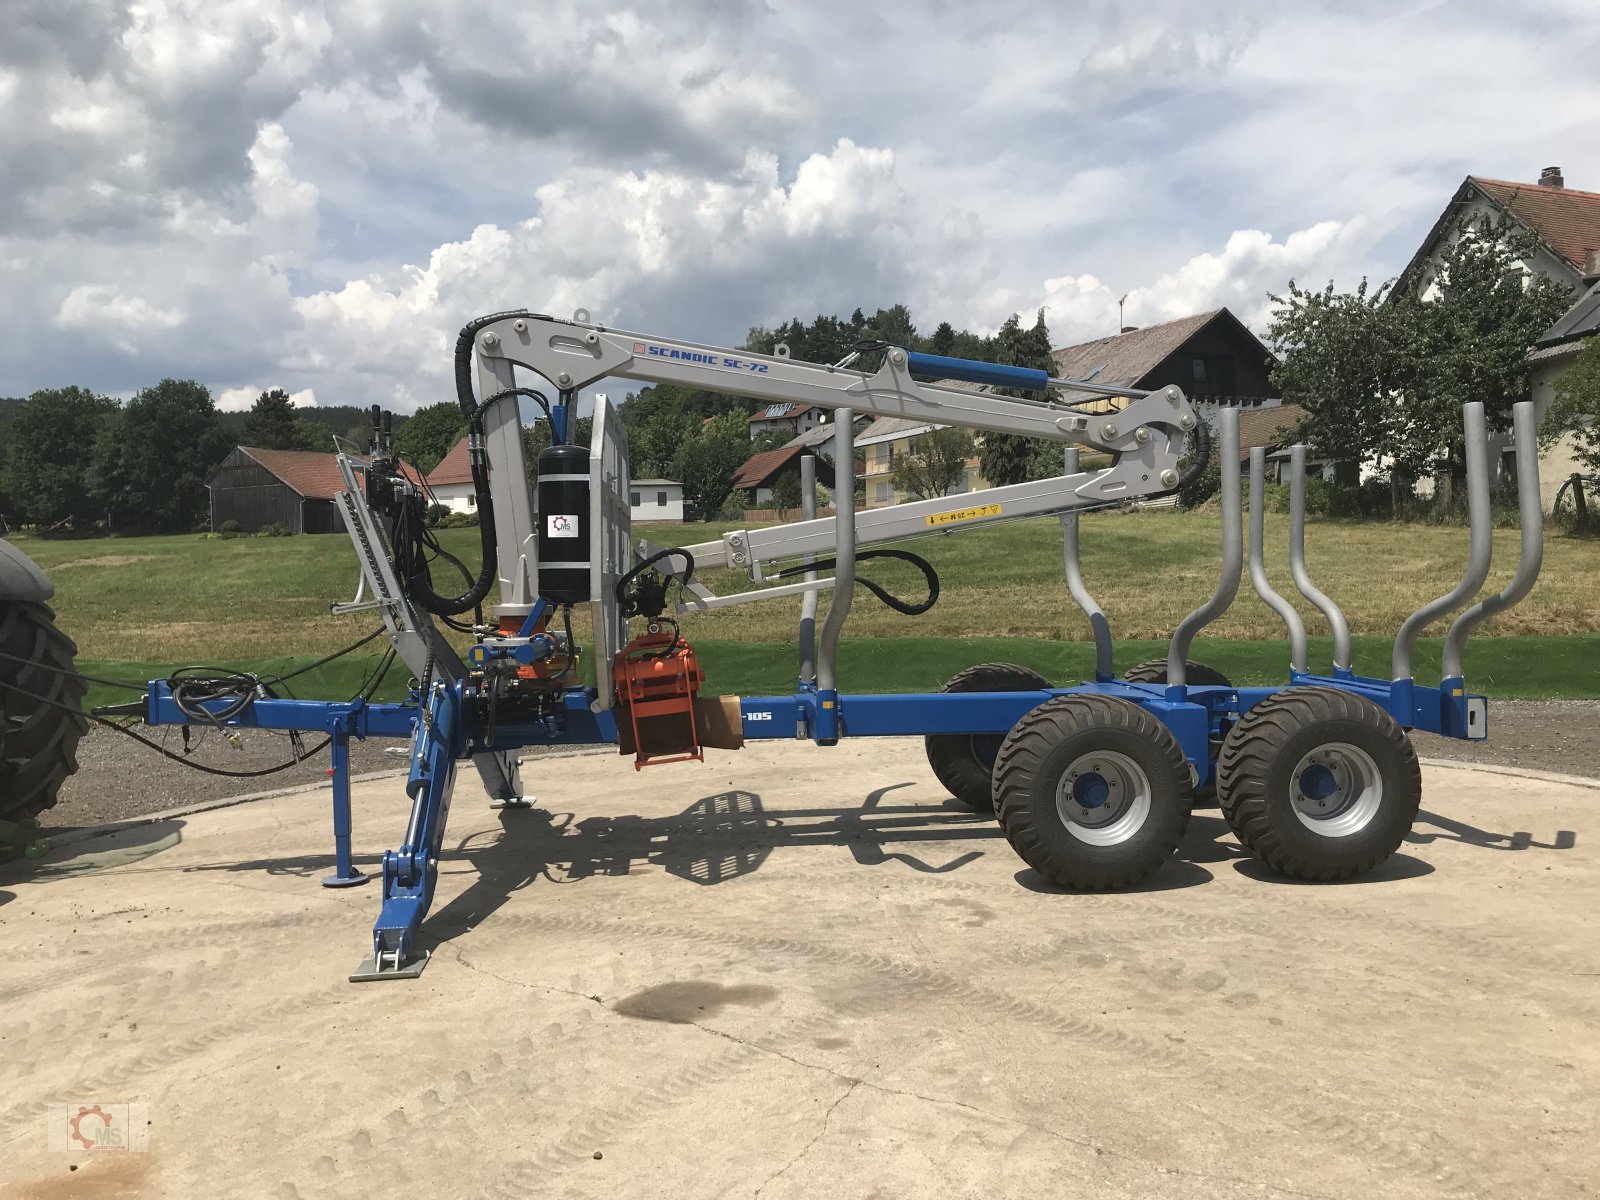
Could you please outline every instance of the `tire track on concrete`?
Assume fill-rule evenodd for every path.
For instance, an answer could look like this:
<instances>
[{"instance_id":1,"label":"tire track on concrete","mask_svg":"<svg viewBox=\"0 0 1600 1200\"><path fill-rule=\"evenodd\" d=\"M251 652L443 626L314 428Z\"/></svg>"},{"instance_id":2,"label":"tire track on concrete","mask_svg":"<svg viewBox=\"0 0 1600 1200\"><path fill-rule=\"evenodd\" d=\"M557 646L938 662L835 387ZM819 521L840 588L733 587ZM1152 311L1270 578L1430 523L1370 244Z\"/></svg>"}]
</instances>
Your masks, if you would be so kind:
<instances>
[{"instance_id":1,"label":"tire track on concrete","mask_svg":"<svg viewBox=\"0 0 1600 1200\"><path fill-rule=\"evenodd\" d=\"M931 968L881 954L774 936L600 920L574 916L515 914L497 921L497 926L513 924L547 933L676 942L698 946L725 946L752 952L800 958L829 965L845 965L879 976L878 993L885 1001L904 1000L909 991L930 999L965 1004L989 1015L1002 1014L1014 1020L1100 1050L1136 1056L1141 1062L1226 1079L1236 1063L1190 1043L1161 1043L1093 1019L1066 1015L1050 1007ZM1371 1129L1350 1123L1345 1140L1365 1157L1381 1157L1427 1179L1436 1192L1473 1195L1475 1181L1493 1161L1466 1147L1451 1147L1451 1163ZM1276 1097L1278 1115L1307 1129L1326 1124L1327 1103L1312 1106L1288 1097ZM884 1005L875 1003L872 1010L881 1014Z\"/></svg>"}]
</instances>

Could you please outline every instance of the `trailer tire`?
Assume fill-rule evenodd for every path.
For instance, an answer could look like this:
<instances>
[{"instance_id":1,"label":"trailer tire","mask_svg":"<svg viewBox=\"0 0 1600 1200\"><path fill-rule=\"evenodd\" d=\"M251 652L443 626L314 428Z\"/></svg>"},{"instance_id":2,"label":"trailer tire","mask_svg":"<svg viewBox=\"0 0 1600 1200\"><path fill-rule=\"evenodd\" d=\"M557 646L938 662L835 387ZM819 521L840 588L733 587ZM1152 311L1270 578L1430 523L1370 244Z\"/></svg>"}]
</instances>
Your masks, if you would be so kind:
<instances>
[{"instance_id":1,"label":"trailer tire","mask_svg":"<svg viewBox=\"0 0 1600 1200\"><path fill-rule=\"evenodd\" d=\"M1145 661L1129 669L1123 676L1124 681L1157 684L1167 684L1168 663L1166 657ZM1232 688L1233 684L1222 672L1204 663L1186 660L1186 684L1196 686L1218 686ZM1208 785L1194 789L1193 806L1197 808L1217 808L1216 788Z\"/></svg>"},{"instance_id":2,"label":"trailer tire","mask_svg":"<svg viewBox=\"0 0 1600 1200\"><path fill-rule=\"evenodd\" d=\"M1141 882L1173 855L1187 828L1191 807L1189 766L1175 736L1161 721L1130 700L1105 695L1075 694L1057 696L1024 716L1004 740L994 770L994 795L1002 828L1013 849L1035 870L1059 886L1085 890L1124 888Z\"/></svg>"},{"instance_id":3,"label":"trailer tire","mask_svg":"<svg viewBox=\"0 0 1600 1200\"><path fill-rule=\"evenodd\" d=\"M927 735L925 745L928 762L938 780L958 802L981 813L994 812L992 778L995 759L1005 735L984 734L972 735ZM947 693L1038 690L1051 687L1050 682L1037 672L1019 665L1004 663L988 663L969 668L952 677L940 691Z\"/></svg>"},{"instance_id":4,"label":"trailer tire","mask_svg":"<svg viewBox=\"0 0 1600 1200\"><path fill-rule=\"evenodd\" d=\"M1168 663L1166 658L1158 658L1141 663L1124 672L1123 679L1129 682L1153 683L1166 684ZM1196 686L1214 686L1233 687L1231 681L1221 672L1206 664L1190 660L1186 662L1186 684Z\"/></svg>"},{"instance_id":5,"label":"trailer tire","mask_svg":"<svg viewBox=\"0 0 1600 1200\"><path fill-rule=\"evenodd\" d=\"M8 657L0 658L0 819L30 818L55 805L61 784L77 770L76 748L89 723L80 710L88 686L74 666L76 644L56 627L53 610L41 601L0 600L0 653Z\"/></svg>"},{"instance_id":6,"label":"trailer tire","mask_svg":"<svg viewBox=\"0 0 1600 1200\"><path fill-rule=\"evenodd\" d=\"M1293 687L1269 697L1248 710L1227 734L1217 763L1218 791L1224 816L1242 844L1262 863L1288 878L1321 882L1354 878L1368 872L1394 854L1415 821L1420 802L1420 769L1415 751L1403 728L1383 709L1365 697L1334 687Z\"/></svg>"}]
</instances>

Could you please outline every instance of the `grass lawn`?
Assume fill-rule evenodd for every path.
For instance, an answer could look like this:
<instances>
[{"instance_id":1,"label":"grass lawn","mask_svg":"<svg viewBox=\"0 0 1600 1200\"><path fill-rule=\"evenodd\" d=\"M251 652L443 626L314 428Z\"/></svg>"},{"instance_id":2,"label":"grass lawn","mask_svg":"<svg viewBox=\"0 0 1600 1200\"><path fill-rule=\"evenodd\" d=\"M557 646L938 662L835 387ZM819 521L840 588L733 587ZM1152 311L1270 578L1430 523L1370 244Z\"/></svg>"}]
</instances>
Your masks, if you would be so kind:
<instances>
[{"instance_id":1,"label":"grass lawn","mask_svg":"<svg viewBox=\"0 0 1600 1200\"><path fill-rule=\"evenodd\" d=\"M357 570L347 538L329 535L272 539L204 540L196 536L54 541L24 538L18 544L52 575L61 625L78 641L85 669L136 680L187 662L254 664L270 659L303 662L347 644L376 624L371 613L333 618L327 605L354 596ZM994 657L1034 664L1056 679L1082 675L1091 663L1088 626L1064 593L1059 522L1043 519L920 539L910 545L937 567L944 587L936 608L919 618L903 617L859 590L847 630L841 672L855 690L909 690L934 686L963 666ZM1120 640L1119 664L1157 655L1175 623L1214 587L1221 523L1215 514L1098 513L1083 518L1084 572ZM1491 622L1469 648L1469 682L1495 695L1600 696L1600 541L1549 535L1541 583L1519 608ZM1357 669L1386 675L1388 640L1413 607L1455 585L1468 550L1466 529L1321 521L1307 531L1312 577L1344 607L1357 638ZM790 683L797 600L789 598L685 618L685 632L702 651L716 691L783 690ZM1286 657L1281 624L1251 593L1247 579L1232 611L1208 631L1202 654L1246 683L1281 678ZM1283 594L1295 596L1284 563L1286 517L1267 515L1270 577ZM638 534L667 545L713 540L728 525L642 526ZM903 564L866 563L861 571L903 595L919 596L920 575ZM1517 559L1516 531L1496 530L1492 590L1502 586ZM319 695L351 690L369 661L351 661L316 681ZM477 530L444 530L445 546L471 565L477 563ZM741 573L708 570L704 581L721 594L755 586ZM1323 628L1308 605L1299 604L1314 635ZM1437 658L1437 641L1423 643L1423 665Z\"/></svg>"}]
</instances>

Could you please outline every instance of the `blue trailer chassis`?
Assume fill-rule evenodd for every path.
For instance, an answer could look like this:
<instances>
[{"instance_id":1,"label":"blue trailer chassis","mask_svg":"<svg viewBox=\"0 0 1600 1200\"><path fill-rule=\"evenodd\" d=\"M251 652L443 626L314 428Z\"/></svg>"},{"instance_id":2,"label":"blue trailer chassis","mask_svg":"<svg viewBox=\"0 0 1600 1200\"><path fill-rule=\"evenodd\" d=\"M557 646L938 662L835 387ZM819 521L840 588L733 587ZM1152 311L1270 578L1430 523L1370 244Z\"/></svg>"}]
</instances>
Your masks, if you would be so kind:
<instances>
[{"instance_id":1,"label":"blue trailer chassis","mask_svg":"<svg viewBox=\"0 0 1600 1200\"><path fill-rule=\"evenodd\" d=\"M424 703L415 692L407 703L333 702L260 698L227 724L245 728L326 732L330 738L335 872L321 880L328 887L355 886L369 878L353 865L349 739L410 738L407 792L413 804L402 845L382 858L382 907L373 930L373 957L351 979L404 978L419 973L428 956L419 943L420 928L431 906L457 765L476 752L540 746L616 744L618 730L610 712L591 712L592 688L566 688L555 714L536 721L496 724L490 748L472 721L471 685L438 683ZM1131 700L1162 721L1178 739L1198 787L1214 783L1216 745L1244 712L1283 688L1164 685L1102 680L1073 687L1011 692L847 695L804 687L791 695L741 698L743 734L747 740L799 739L830 746L845 737L993 735L995 747L1026 713L1057 695L1096 694ZM1342 670L1329 677L1293 671L1288 686L1322 686L1343 689L1372 700L1404 727L1473 741L1487 736L1485 698L1466 694L1459 679L1445 680L1440 688L1360 677ZM146 717L150 725L190 724L163 679L150 683Z\"/></svg>"}]
</instances>

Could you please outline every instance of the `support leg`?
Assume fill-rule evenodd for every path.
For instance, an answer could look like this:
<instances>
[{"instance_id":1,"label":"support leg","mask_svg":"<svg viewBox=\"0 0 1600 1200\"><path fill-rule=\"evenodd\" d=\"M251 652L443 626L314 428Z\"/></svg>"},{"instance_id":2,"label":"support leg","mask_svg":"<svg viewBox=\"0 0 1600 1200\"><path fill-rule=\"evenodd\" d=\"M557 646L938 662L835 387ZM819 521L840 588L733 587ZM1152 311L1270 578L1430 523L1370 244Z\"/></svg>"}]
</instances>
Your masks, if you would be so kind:
<instances>
[{"instance_id":1,"label":"support leg","mask_svg":"<svg viewBox=\"0 0 1600 1200\"><path fill-rule=\"evenodd\" d=\"M373 931L373 954L349 977L352 982L415 978L425 967L429 954L417 947L417 935L431 905L437 878L437 865L455 777L457 756L463 751L460 684L438 684L427 702L427 716L419 722L413 739L412 766L406 789L414 804L403 845L396 851L385 852L382 871L383 905Z\"/></svg>"},{"instance_id":2,"label":"support leg","mask_svg":"<svg viewBox=\"0 0 1600 1200\"><path fill-rule=\"evenodd\" d=\"M359 886L368 881L368 875L353 866L351 846L352 826L350 779L349 733L347 724L342 720L336 722L331 735L331 763L333 820L335 847L335 873L322 879L322 886L332 888Z\"/></svg>"},{"instance_id":3,"label":"support leg","mask_svg":"<svg viewBox=\"0 0 1600 1200\"><path fill-rule=\"evenodd\" d=\"M518 760L508 751L483 751L472 756L472 760L490 797L492 808L532 808L533 798L524 795L518 769Z\"/></svg>"}]
</instances>

